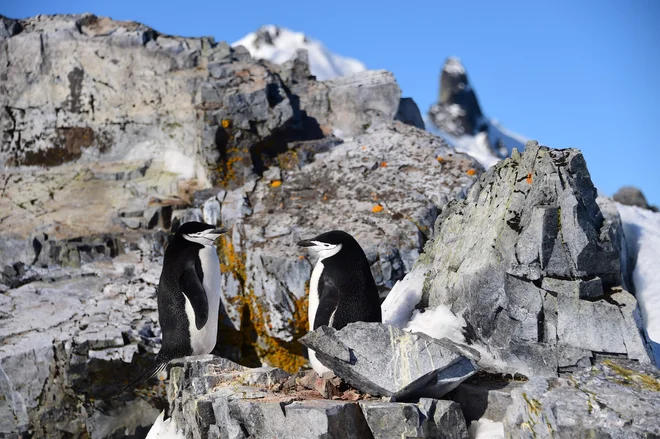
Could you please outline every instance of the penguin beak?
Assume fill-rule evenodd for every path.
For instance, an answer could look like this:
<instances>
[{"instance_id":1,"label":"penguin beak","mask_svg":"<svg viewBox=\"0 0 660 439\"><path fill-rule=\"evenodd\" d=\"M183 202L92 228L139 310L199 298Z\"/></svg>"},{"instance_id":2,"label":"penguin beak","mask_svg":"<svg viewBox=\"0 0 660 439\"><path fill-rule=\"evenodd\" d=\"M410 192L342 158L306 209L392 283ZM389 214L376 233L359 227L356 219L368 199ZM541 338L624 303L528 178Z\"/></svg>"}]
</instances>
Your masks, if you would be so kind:
<instances>
[{"instance_id":1,"label":"penguin beak","mask_svg":"<svg viewBox=\"0 0 660 439\"><path fill-rule=\"evenodd\" d=\"M228 231L229 230L223 227L219 227L221 228L211 229L207 230L203 232L204 235L213 240L217 239L220 236Z\"/></svg>"},{"instance_id":2,"label":"penguin beak","mask_svg":"<svg viewBox=\"0 0 660 439\"><path fill-rule=\"evenodd\" d=\"M317 244L310 240L302 240L297 243L298 246L303 247L312 247L317 245Z\"/></svg>"}]
</instances>

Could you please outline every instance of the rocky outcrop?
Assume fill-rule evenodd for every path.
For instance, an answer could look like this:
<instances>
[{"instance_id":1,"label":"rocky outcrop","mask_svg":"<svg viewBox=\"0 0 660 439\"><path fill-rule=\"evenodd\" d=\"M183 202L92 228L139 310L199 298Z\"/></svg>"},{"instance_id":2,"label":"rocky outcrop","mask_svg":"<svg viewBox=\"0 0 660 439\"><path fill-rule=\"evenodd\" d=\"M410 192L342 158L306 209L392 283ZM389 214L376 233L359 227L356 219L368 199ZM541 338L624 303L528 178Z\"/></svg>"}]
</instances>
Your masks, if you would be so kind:
<instances>
[{"instance_id":1,"label":"rocky outcrop","mask_svg":"<svg viewBox=\"0 0 660 439\"><path fill-rule=\"evenodd\" d=\"M231 227L231 233L219 243L224 293L217 353L251 365L272 364L294 372L307 361L296 339L306 332L306 285L312 262L302 259L293 245L299 237L339 227L352 231L365 247L383 293L409 269L429 236L438 209L448 200L463 195L482 170L477 163L428 134L394 120L400 105L401 92L390 72L368 72L320 83L309 74L305 53L281 67L252 59L242 47L231 48L210 38L186 38L164 35L139 23L115 21L87 14L0 20L0 271L0 347L1 433L33 431L37 434L83 436L140 435L162 402L162 387L115 398L118 388L150 361L160 344L154 297L166 235L182 222L195 219Z\"/></svg>"},{"instance_id":2,"label":"rocky outcrop","mask_svg":"<svg viewBox=\"0 0 660 439\"><path fill-rule=\"evenodd\" d=\"M255 356L292 372L305 362L302 347L294 341L307 332L306 307L307 284L314 261L301 254L295 243L301 239L334 229L344 229L354 235L366 252L377 285L385 292L412 267L424 244L432 235L432 227L439 206L460 195L476 178L482 170L473 159L456 153L434 136L409 126L396 122L368 129L367 133L335 146L327 140L302 144L277 157L278 167L272 166L259 181L255 180L234 191L223 191L207 200L208 206L221 204L219 216L223 225L232 231L220 242L220 258L223 269L223 305L228 318L223 322L224 340L244 336L251 331L257 339L253 349L240 352L241 357L230 357L242 361L254 361Z\"/></svg>"},{"instance_id":3,"label":"rocky outcrop","mask_svg":"<svg viewBox=\"0 0 660 439\"><path fill-rule=\"evenodd\" d=\"M652 210L658 212L658 207L649 205L644 195L641 190L635 187L629 186L624 186L615 193L613 197L614 201L618 202L625 205L636 206L645 209Z\"/></svg>"},{"instance_id":4,"label":"rocky outcrop","mask_svg":"<svg viewBox=\"0 0 660 439\"><path fill-rule=\"evenodd\" d=\"M115 238L112 247L117 254L105 254L103 240L75 242L65 245L46 242L38 260L53 264L47 255L66 255L66 267L49 269L41 266L24 267L22 276L13 278L18 284L0 294L0 412L0 436L29 432L38 438L66 435L77 437L86 434L94 438L132 435L143 436L157 415L156 395L128 398L116 398L119 391L138 370L154 358L160 344L155 301L155 290L160 272L158 260L152 258L154 246L163 248L157 237L124 236Z\"/></svg>"},{"instance_id":5,"label":"rocky outcrop","mask_svg":"<svg viewBox=\"0 0 660 439\"><path fill-rule=\"evenodd\" d=\"M529 141L525 151L501 162L489 170L470 191L466 200L450 202L437 217L435 239L428 244L414 269L427 273L422 301L417 307L447 306L465 319L469 336L475 343L483 345L499 360L503 361L500 372L518 372L528 376L550 376L588 364L595 357L605 354L624 356L646 363L650 362L647 343L641 330L641 319L635 298L622 288L622 272L620 223L604 217L596 201L596 193L581 153L576 150L551 150Z\"/></svg>"},{"instance_id":6,"label":"rocky outcrop","mask_svg":"<svg viewBox=\"0 0 660 439\"><path fill-rule=\"evenodd\" d=\"M422 334L413 334L394 327L378 323L355 322L338 331L327 327L319 328L300 339L300 343L314 350L320 362L357 389L369 394L387 396L393 401L410 401L424 397L441 398L477 371L475 362L480 358L479 353L465 346L459 345L445 338L437 340Z\"/></svg>"},{"instance_id":7,"label":"rocky outcrop","mask_svg":"<svg viewBox=\"0 0 660 439\"><path fill-rule=\"evenodd\" d=\"M660 436L660 422L656 414L660 412L660 374L656 368L643 366L635 362L616 360L606 360L601 363L573 374L568 377L533 380L512 392L513 402L506 413L505 428L510 438L567 438L584 437L607 438L655 437Z\"/></svg>"},{"instance_id":8,"label":"rocky outcrop","mask_svg":"<svg viewBox=\"0 0 660 439\"><path fill-rule=\"evenodd\" d=\"M404 434L422 438L467 438L467 428L459 407L455 402L421 398L418 403L398 403L379 400L373 397L349 392L331 399L321 399L319 392L304 389L301 379L274 368L247 369L225 359L206 357L189 357L173 364L168 392L170 424L176 426L178 437L259 438L304 438L349 437L359 439L400 437Z\"/></svg>"},{"instance_id":9,"label":"rocky outcrop","mask_svg":"<svg viewBox=\"0 0 660 439\"><path fill-rule=\"evenodd\" d=\"M488 129L474 90L469 83L466 71L460 60L456 58L451 57L446 59L440 75L438 102L431 107L429 111L430 120L436 128L452 136L472 135Z\"/></svg>"}]
</instances>

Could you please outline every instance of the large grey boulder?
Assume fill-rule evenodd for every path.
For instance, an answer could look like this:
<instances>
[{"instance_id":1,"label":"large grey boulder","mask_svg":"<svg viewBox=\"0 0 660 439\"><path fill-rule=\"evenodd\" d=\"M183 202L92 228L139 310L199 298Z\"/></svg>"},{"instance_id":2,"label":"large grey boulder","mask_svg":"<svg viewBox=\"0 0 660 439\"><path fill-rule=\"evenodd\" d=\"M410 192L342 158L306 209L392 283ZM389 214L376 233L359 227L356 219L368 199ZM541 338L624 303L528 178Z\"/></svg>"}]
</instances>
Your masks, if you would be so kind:
<instances>
[{"instance_id":1,"label":"large grey boulder","mask_svg":"<svg viewBox=\"0 0 660 439\"><path fill-rule=\"evenodd\" d=\"M407 332L395 327L378 323L355 322L340 330L327 327L321 327L298 340L304 345L314 350L319 361L340 377L361 391L375 395L389 396L394 401L407 401L422 397L440 398L476 372L476 362L480 357L478 352L445 339L437 340L423 334Z\"/></svg>"},{"instance_id":2,"label":"large grey boulder","mask_svg":"<svg viewBox=\"0 0 660 439\"><path fill-rule=\"evenodd\" d=\"M657 415L660 411L660 374L656 368L643 366L636 362L616 360L606 360L600 363L566 377L547 379L534 379L512 393L513 403L508 409L504 423L505 430L510 438L574 438L578 437L617 438L660 437L660 422Z\"/></svg>"},{"instance_id":3,"label":"large grey boulder","mask_svg":"<svg viewBox=\"0 0 660 439\"><path fill-rule=\"evenodd\" d=\"M317 83L304 82L293 86L291 90L293 94L299 97L301 110L305 112L307 116L317 121L323 132L327 134L334 132L341 137L349 138L365 132L367 128L389 122L395 119L401 97L401 91L392 73L383 70L361 72L350 76L340 77Z\"/></svg>"},{"instance_id":4,"label":"large grey boulder","mask_svg":"<svg viewBox=\"0 0 660 439\"><path fill-rule=\"evenodd\" d=\"M374 439L397 439L403 437L449 439L464 439L468 438L465 420L461 411L461 406L454 402L450 401L422 398L416 403L397 403L374 401L366 401L360 402L360 406Z\"/></svg>"},{"instance_id":5,"label":"large grey boulder","mask_svg":"<svg viewBox=\"0 0 660 439\"><path fill-rule=\"evenodd\" d=\"M450 202L437 217L435 239L428 244L416 268L427 273L422 301L417 307L444 305L464 318L474 341L486 347L496 359L501 361L499 372L518 372L528 376L555 376L559 371L573 369L604 353L626 356L644 363L651 362L647 343L641 329L641 318L635 298L623 289L620 249L624 247L619 222L612 216L604 217L596 201L596 191L591 182L584 158L578 150L553 150L528 141L525 153L514 155L491 168L471 189L466 200Z\"/></svg>"}]
</instances>

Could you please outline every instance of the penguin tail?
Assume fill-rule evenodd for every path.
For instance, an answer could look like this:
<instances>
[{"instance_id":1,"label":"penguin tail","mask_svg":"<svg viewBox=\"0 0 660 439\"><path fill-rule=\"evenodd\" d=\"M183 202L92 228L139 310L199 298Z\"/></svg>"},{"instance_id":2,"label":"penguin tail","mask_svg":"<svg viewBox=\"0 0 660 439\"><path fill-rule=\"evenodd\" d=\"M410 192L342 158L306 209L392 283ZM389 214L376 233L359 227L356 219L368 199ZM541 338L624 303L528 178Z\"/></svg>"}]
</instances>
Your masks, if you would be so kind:
<instances>
[{"instance_id":1,"label":"penguin tail","mask_svg":"<svg viewBox=\"0 0 660 439\"><path fill-rule=\"evenodd\" d=\"M159 355L157 355L155 364L154 364L145 370L131 382L127 385L123 387L121 391L122 393L139 385L143 383L157 375L164 370L168 364L170 360L169 358L164 358Z\"/></svg>"}]
</instances>

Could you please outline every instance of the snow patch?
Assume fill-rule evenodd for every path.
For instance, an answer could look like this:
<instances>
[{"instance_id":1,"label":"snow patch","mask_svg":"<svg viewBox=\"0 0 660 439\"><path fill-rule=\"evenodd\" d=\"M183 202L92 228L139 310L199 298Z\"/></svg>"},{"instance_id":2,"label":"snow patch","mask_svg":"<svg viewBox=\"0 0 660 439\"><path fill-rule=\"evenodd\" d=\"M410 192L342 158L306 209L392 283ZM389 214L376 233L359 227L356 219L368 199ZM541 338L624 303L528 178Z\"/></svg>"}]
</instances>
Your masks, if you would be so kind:
<instances>
[{"instance_id":1,"label":"snow patch","mask_svg":"<svg viewBox=\"0 0 660 439\"><path fill-rule=\"evenodd\" d=\"M185 436L171 417L166 420L163 420L165 411L162 411L149 431L145 439L185 439Z\"/></svg>"},{"instance_id":2,"label":"snow patch","mask_svg":"<svg viewBox=\"0 0 660 439\"><path fill-rule=\"evenodd\" d=\"M298 49L306 49L308 53L311 73L321 81L340 76L348 76L366 70L365 65L359 61L354 59L340 56L331 52L319 41L309 38L305 34L272 25L268 25L260 28L257 32L251 33L231 45L234 46L242 45L248 50L253 58L267 60L281 65L293 57ZM259 38L260 34L269 36L266 40Z\"/></svg>"},{"instance_id":3,"label":"snow patch","mask_svg":"<svg viewBox=\"0 0 660 439\"><path fill-rule=\"evenodd\" d=\"M465 68L459 58L455 57L451 57L447 59L447 60L442 70L453 76L458 76L462 74L466 74Z\"/></svg>"},{"instance_id":4,"label":"snow patch","mask_svg":"<svg viewBox=\"0 0 660 439\"><path fill-rule=\"evenodd\" d=\"M382 312L383 323L402 328L406 327L410 321L415 307L421 301L425 276L424 270L413 268L414 269L401 280L396 282L381 306Z\"/></svg>"},{"instance_id":5,"label":"snow patch","mask_svg":"<svg viewBox=\"0 0 660 439\"><path fill-rule=\"evenodd\" d=\"M660 214L634 206L629 206L616 203L622 222L629 255L633 255L636 261L634 266L633 279L636 295L643 317L649 338L654 342L654 353L656 364L660 364L660 312Z\"/></svg>"},{"instance_id":6,"label":"snow patch","mask_svg":"<svg viewBox=\"0 0 660 439\"><path fill-rule=\"evenodd\" d=\"M482 419L472 421L468 429L468 435L470 439L504 439L504 427L502 422L496 422L486 418L480 418Z\"/></svg>"},{"instance_id":7,"label":"snow patch","mask_svg":"<svg viewBox=\"0 0 660 439\"><path fill-rule=\"evenodd\" d=\"M404 330L412 332L420 332L437 339L448 338L457 343L465 344L465 338L463 332L463 328L467 325L462 316L456 316L446 305L439 305L433 309L428 309L424 311L415 310L409 323L405 326Z\"/></svg>"}]
</instances>

